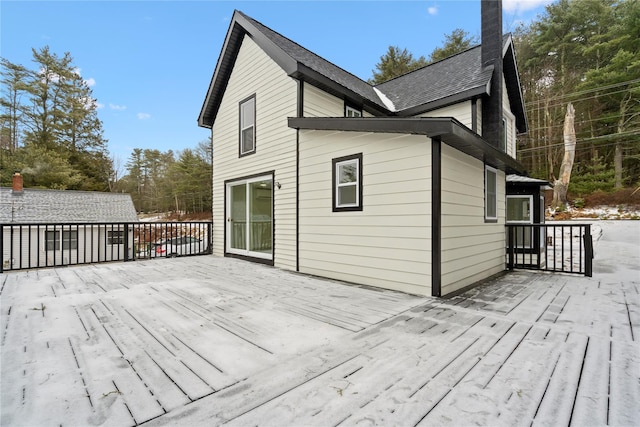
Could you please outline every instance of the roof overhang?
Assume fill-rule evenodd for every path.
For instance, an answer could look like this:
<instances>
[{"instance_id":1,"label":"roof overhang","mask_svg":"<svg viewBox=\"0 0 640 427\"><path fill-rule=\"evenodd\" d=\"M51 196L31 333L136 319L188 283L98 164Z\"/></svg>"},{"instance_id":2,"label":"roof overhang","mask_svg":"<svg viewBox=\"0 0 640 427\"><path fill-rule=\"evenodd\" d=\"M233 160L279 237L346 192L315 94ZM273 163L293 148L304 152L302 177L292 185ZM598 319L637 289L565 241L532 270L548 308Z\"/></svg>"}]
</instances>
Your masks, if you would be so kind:
<instances>
[{"instance_id":1,"label":"roof overhang","mask_svg":"<svg viewBox=\"0 0 640 427\"><path fill-rule=\"evenodd\" d=\"M430 138L440 138L442 142L491 166L511 174L524 174L524 168L519 162L491 145L454 118L449 117L435 118L409 118L387 117L362 118L322 117L293 118L288 119L289 127L301 130L311 130L384 133L423 135Z\"/></svg>"}]
</instances>

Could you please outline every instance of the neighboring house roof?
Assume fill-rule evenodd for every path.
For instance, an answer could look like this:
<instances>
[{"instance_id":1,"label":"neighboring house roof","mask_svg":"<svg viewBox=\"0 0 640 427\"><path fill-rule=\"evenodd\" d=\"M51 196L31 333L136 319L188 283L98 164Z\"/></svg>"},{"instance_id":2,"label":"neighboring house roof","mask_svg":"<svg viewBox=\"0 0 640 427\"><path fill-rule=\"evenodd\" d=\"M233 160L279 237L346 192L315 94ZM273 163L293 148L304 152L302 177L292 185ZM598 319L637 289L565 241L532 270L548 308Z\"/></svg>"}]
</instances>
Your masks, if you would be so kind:
<instances>
[{"instance_id":1,"label":"neighboring house roof","mask_svg":"<svg viewBox=\"0 0 640 427\"><path fill-rule=\"evenodd\" d=\"M310 83L334 95L363 105L364 109L375 115L390 116L398 115L405 116L418 114L468 99L490 93L492 68L482 68L481 63L480 46L471 49L374 87L368 83L317 55L239 11L235 11L199 118L199 126L212 127L244 36L248 34L288 75ZM527 131L525 111L517 73L512 37L506 36L503 40L503 51L504 71L510 103L516 118L516 126L520 133Z\"/></svg>"},{"instance_id":2,"label":"neighboring house roof","mask_svg":"<svg viewBox=\"0 0 640 427\"><path fill-rule=\"evenodd\" d=\"M0 187L0 223L76 223L89 222L94 223L103 222L107 223L120 222L137 222L138 218L130 194L60 190L31 189L15 192L10 188Z\"/></svg>"}]
</instances>

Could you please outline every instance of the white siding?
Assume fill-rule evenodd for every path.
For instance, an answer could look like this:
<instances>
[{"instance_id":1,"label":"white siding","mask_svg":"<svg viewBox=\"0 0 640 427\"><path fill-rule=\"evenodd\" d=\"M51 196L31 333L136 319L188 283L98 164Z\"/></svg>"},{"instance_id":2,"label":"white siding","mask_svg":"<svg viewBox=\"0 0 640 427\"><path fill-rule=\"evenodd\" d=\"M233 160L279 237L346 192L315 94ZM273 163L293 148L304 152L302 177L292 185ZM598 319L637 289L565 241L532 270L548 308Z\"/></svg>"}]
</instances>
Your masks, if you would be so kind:
<instances>
[{"instance_id":1,"label":"white siding","mask_svg":"<svg viewBox=\"0 0 640 427\"><path fill-rule=\"evenodd\" d=\"M296 117L297 85L295 80L287 76L282 69L249 38L245 36L220 106L212 131L214 159L213 164L213 250L215 255L224 255L225 208L224 204L225 186L223 181L275 170L274 180L281 184L281 188L274 187L274 201L275 247L274 262L276 266L288 269L295 269L296 241L296 169L296 131L287 127L287 117ZM239 142L239 101L256 94L256 153L240 158L238 150Z\"/></svg>"},{"instance_id":2,"label":"white siding","mask_svg":"<svg viewBox=\"0 0 640 427\"><path fill-rule=\"evenodd\" d=\"M505 266L505 177L504 172L498 171L497 184L498 223L484 223L484 165L482 161L473 158L443 144L442 153L442 280L441 289L443 296L504 270Z\"/></svg>"},{"instance_id":3,"label":"white siding","mask_svg":"<svg viewBox=\"0 0 640 427\"><path fill-rule=\"evenodd\" d=\"M508 96L505 78L503 76L503 115L506 122L507 141L506 148L506 153L513 158L516 158L516 138L515 121L515 117L512 112Z\"/></svg>"},{"instance_id":4,"label":"white siding","mask_svg":"<svg viewBox=\"0 0 640 427\"><path fill-rule=\"evenodd\" d=\"M18 269L97 262L133 259L133 232L129 231L129 238L130 245L127 256L124 244L109 245L106 239L107 231L116 231L124 229L115 225L114 228L96 225L65 226L57 224L54 229L54 225L26 226L13 226L13 234L9 226L3 227L3 244L2 265L4 270ZM69 249L63 249L60 240L57 241L56 250L46 251L46 238L47 232L59 231L58 239L62 239L63 231L72 231L77 233L77 248Z\"/></svg>"},{"instance_id":5,"label":"white siding","mask_svg":"<svg viewBox=\"0 0 640 427\"><path fill-rule=\"evenodd\" d=\"M478 99L476 105L477 128L477 132L475 132L479 135L482 135L482 99Z\"/></svg>"},{"instance_id":6,"label":"white siding","mask_svg":"<svg viewBox=\"0 0 640 427\"><path fill-rule=\"evenodd\" d=\"M470 100L434 110L419 115L419 117L453 117L470 129L472 129L472 105Z\"/></svg>"},{"instance_id":7,"label":"white siding","mask_svg":"<svg viewBox=\"0 0 640 427\"><path fill-rule=\"evenodd\" d=\"M424 295L431 295L431 179L431 141L423 136L378 134L351 132L300 131L300 272ZM359 153L363 154L363 210L356 212L332 212L332 159Z\"/></svg>"},{"instance_id":8,"label":"white siding","mask_svg":"<svg viewBox=\"0 0 640 427\"><path fill-rule=\"evenodd\" d=\"M305 83L304 88L303 102L304 104L304 117L340 117L344 116L344 101L313 86Z\"/></svg>"}]
</instances>

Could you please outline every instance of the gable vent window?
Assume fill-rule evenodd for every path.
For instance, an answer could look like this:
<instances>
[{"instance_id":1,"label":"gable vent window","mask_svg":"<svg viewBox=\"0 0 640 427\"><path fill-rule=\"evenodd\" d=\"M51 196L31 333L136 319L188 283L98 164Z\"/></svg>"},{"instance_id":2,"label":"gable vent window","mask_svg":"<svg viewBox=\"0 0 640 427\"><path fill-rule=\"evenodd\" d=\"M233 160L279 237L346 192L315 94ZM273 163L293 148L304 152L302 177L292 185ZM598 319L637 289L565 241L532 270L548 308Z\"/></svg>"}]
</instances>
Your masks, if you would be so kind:
<instances>
[{"instance_id":1,"label":"gable vent window","mask_svg":"<svg viewBox=\"0 0 640 427\"><path fill-rule=\"evenodd\" d=\"M485 166L485 220L488 222L497 222L497 170L489 166Z\"/></svg>"},{"instance_id":2,"label":"gable vent window","mask_svg":"<svg viewBox=\"0 0 640 427\"><path fill-rule=\"evenodd\" d=\"M239 152L240 156L243 156L254 153L256 149L255 127L256 109L255 95L252 96L240 102L240 143Z\"/></svg>"},{"instance_id":3,"label":"gable vent window","mask_svg":"<svg viewBox=\"0 0 640 427\"><path fill-rule=\"evenodd\" d=\"M354 155L338 158L332 160L333 178L333 212L346 211L362 211L362 153Z\"/></svg>"},{"instance_id":4,"label":"gable vent window","mask_svg":"<svg viewBox=\"0 0 640 427\"><path fill-rule=\"evenodd\" d=\"M349 106L345 106L345 117L362 117L362 111L353 107Z\"/></svg>"}]
</instances>

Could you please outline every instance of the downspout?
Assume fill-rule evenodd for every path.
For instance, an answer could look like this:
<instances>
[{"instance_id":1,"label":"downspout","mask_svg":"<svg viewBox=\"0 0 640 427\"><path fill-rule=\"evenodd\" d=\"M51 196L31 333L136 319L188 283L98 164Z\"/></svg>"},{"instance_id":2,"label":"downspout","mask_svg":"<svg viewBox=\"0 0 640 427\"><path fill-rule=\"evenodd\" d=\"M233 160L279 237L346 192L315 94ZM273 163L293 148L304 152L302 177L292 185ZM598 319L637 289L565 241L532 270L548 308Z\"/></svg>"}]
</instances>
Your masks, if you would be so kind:
<instances>
[{"instance_id":1,"label":"downspout","mask_svg":"<svg viewBox=\"0 0 640 427\"><path fill-rule=\"evenodd\" d=\"M441 297L441 199L441 152L442 142L440 137L433 137L431 147L432 147L431 184L431 228L432 232L431 239L431 261L432 265L431 274L431 282L432 296L437 297Z\"/></svg>"},{"instance_id":2,"label":"downspout","mask_svg":"<svg viewBox=\"0 0 640 427\"><path fill-rule=\"evenodd\" d=\"M296 211L296 272L300 272L299 258L300 260L299 247L299 225L300 221L299 200L299 175L300 153L299 146L300 148L300 131L299 127L296 131L296 205L295 203ZM297 117L304 117L304 81L298 80L297 109Z\"/></svg>"}]
</instances>

